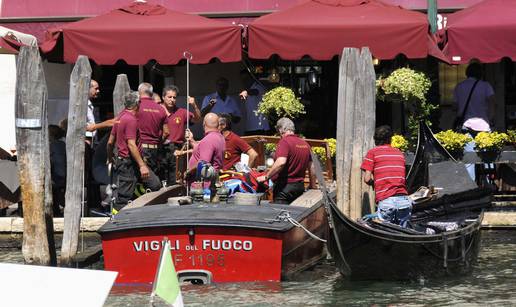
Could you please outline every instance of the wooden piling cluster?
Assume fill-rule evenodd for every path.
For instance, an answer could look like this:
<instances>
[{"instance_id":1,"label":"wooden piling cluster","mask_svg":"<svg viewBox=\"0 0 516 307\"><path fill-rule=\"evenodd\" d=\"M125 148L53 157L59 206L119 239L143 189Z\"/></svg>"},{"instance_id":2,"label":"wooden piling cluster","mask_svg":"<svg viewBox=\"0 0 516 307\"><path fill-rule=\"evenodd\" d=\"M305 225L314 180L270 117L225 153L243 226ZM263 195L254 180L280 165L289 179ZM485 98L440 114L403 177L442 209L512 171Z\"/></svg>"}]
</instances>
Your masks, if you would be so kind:
<instances>
[{"instance_id":1,"label":"wooden piling cluster","mask_svg":"<svg viewBox=\"0 0 516 307\"><path fill-rule=\"evenodd\" d=\"M56 261L55 247L53 235L52 204L48 131L47 126L47 88L39 51L37 47L24 47L20 48L17 66L16 97L16 135L19 175L25 222L22 249L25 262L29 264L46 265L55 265Z\"/></svg>"},{"instance_id":2,"label":"wooden piling cluster","mask_svg":"<svg viewBox=\"0 0 516 307\"><path fill-rule=\"evenodd\" d=\"M124 96L131 91L127 76L126 74L119 74L117 77L113 93L113 101L114 115L116 116L125 108L124 103Z\"/></svg>"},{"instance_id":3,"label":"wooden piling cluster","mask_svg":"<svg viewBox=\"0 0 516 307\"><path fill-rule=\"evenodd\" d=\"M54 241L49 149L47 113L47 88L38 47L21 47L18 58L16 96L16 133L19 171L24 211L23 236L23 253L26 264L56 265L57 261ZM67 160L67 188L65 194L64 226L60 265L65 266L72 265L77 254L84 189L84 163L86 118L92 69L87 56L79 56L70 77L69 112L66 142ZM123 96L130 91L129 83L126 74L118 75L113 96L115 114L119 114L124 108Z\"/></svg>"},{"instance_id":4,"label":"wooden piling cluster","mask_svg":"<svg viewBox=\"0 0 516 307\"><path fill-rule=\"evenodd\" d=\"M63 239L61 251L60 265L67 266L71 264L72 258L77 252L81 213L83 209L84 177L85 137L85 122L87 114L87 106L92 71L87 56L79 56L70 77L69 108L67 133L66 140L67 162L67 179L65 196L64 225Z\"/></svg>"},{"instance_id":5,"label":"wooden piling cluster","mask_svg":"<svg viewBox=\"0 0 516 307\"><path fill-rule=\"evenodd\" d=\"M352 218L356 219L371 211L374 204L372 189L363 182L360 168L363 158L369 149L374 145L373 138L375 126L376 79L370 50L366 47L361 50L354 48L344 48L340 61L337 121L337 151L336 156L337 190L337 202L341 211Z\"/></svg>"}]
</instances>

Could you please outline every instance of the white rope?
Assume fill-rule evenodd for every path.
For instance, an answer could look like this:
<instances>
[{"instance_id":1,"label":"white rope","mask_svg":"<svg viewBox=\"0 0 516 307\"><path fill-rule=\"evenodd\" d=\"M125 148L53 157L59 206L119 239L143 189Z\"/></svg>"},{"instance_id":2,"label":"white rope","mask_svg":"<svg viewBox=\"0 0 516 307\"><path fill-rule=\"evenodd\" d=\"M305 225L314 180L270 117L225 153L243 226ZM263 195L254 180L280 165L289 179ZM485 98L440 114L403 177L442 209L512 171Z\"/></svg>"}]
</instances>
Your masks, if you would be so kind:
<instances>
[{"instance_id":1,"label":"white rope","mask_svg":"<svg viewBox=\"0 0 516 307\"><path fill-rule=\"evenodd\" d=\"M303 229L308 235L314 239L318 240L325 243L328 241L317 236L304 227L304 226L297 221L291 217L289 211L285 210L283 210L277 215L277 220L284 221L288 221L295 226Z\"/></svg>"}]
</instances>

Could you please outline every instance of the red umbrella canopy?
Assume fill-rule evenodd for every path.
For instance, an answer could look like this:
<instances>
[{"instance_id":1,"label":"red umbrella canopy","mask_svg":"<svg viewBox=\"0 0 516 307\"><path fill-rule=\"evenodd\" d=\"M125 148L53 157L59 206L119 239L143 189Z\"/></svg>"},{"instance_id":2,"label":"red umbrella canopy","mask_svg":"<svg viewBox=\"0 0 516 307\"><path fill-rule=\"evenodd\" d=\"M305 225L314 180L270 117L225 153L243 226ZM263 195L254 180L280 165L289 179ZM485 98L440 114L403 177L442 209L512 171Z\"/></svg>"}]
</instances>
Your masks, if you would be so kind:
<instances>
[{"instance_id":1,"label":"red umbrella canopy","mask_svg":"<svg viewBox=\"0 0 516 307\"><path fill-rule=\"evenodd\" d=\"M467 63L474 58L486 63L499 61L503 57L509 57L513 60L516 60L516 2L513 0L486 0L475 5L455 13L448 15L446 33L447 39L447 43L443 51L455 64Z\"/></svg>"},{"instance_id":2,"label":"red umbrella canopy","mask_svg":"<svg viewBox=\"0 0 516 307\"><path fill-rule=\"evenodd\" d=\"M76 61L78 55L86 55L97 63L106 65L113 64L120 59L131 65L144 64L153 59L162 64L175 64L181 60L185 51L191 52L192 56L191 62L198 64L207 63L213 58L217 58L223 62L241 61L241 27L199 16L169 10L161 6L135 2L129 6L114 10L106 14L76 22L66 25L59 29L51 29L47 31L47 40L40 46L43 53L49 53L54 54L62 49L63 61L72 63Z\"/></svg>"},{"instance_id":3,"label":"red umbrella canopy","mask_svg":"<svg viewBox=\"0 0 516 307\"><path fill-rule=\"evenodd\" d=\"M392 59L401 52L410 58L423 58L427 56L429 47L428 34L428 22L424 14L407 10L400 7L388 5L375 0L311 0L288 9L258 18L249 25L249 54L251 58L265 59L276 53L283 59L295 60L307 55L314 59L321 60L331 59L335 55L339 55L344 47L369 47L374 56L381 59Z\"/></svg>"}]
</instances>

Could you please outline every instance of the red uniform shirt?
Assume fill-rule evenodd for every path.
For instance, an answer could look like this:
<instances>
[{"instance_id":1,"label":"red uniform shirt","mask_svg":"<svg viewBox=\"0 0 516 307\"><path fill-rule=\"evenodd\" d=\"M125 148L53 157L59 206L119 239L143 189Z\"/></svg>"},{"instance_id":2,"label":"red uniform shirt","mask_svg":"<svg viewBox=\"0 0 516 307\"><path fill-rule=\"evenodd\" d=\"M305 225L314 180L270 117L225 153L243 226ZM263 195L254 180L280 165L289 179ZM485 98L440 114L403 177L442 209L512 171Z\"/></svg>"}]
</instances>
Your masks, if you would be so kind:
<instances>
[{"instance_id":1,"label":"red uniform shirt","mask_svg":"<svg viewBox=\"0 0 516 307\"><path fill-rule=\"evenodd\" d=\"M211 163L215 170L220 170L223 166L223 161L225 142L223 137L220 132L216 131L211 131L206 133L203 139L194 147L193 151L192 156L189 161L189 168L197 167L198 162L202 160Z\"/></svg>"},{"instance_id":2,"label":"red uniform shirt","mask_svg":"<svg viewBox=\"0 0 516 307\"><path fill-rule=\"evenodd\" d=\"M167 117L165 110L151 98L147 97L142 97L140 100L140 105L137 117L138 117L138 126L141 136L141 142L145 144L159 144L162 133L163 126Z\"/></svg>"},{"instance_id":3,"label":"red uniform shirt","mask_svg":"<svg viewBox=\"0 0 516 307\"><path fill-rule=\"evenodd\" d=\"M277 145L275 158L283 157L287 158L287 161L280 173L271 180L276 181L282 181L286 180L287 183L291 183L304 181L305 174L311 160L311 156L310 151L311 149L309 144L301 138L294 134L290 134L281 138Z\"/></svg>"},{"instance_id":4,"label":"red uniform shirt","mask_svg":"<svg viewBox=\"0 0 516 307\"><path fill-rule=\"evenodd\" d=\"M240 157L241 153L244 153L251 149L251 146L236 134L230 131L229 130L229 134L225 138L224 164L223 170L230 169L233 165L240 161Z\"/></svg>"},{"instance_id":5,"label":"red uniform shirt","mask_svg":"<svg viewBox=\"0 0 516 307\"><path fill-rule=\"evenodd\" d=\"M135 140L136 144L139 145L138 121L135 115L131 112L121 112L119 115L119 119L113 127L111 134L116 137L116 145L118 152L118 156L125 158L131 158L130 154L127 140L131 139Z\"/></svg>"},{"instance_id":6,"label":"red uniform shirt","mask_svg":"<svg viewBox=\"0 0 516 307\"><path fill-rule=\"evenodd\" d=\"M405 157L401 151L387 144L375 147L367 152L360 169L372 172L374 179L374 188L376 196L376 203L395 195L407 195L405 179Z\"/></svg>"},{"instance_id":7,"label":"red uniform shirt","mask_svg":"<svg viewBox=\"0 0 516 307\"><path fill-rule=\"evenodd\" d=\"M183 108L177 108L172 112L170 113L166 120L167 125L169 129L169 134L168 138L172 143L181 144L185 141L185 133L187 118L187 110ZM188 112L189 117L190 115L190 121L194 116L193 112Z\"/></svg>"}]
</instances>

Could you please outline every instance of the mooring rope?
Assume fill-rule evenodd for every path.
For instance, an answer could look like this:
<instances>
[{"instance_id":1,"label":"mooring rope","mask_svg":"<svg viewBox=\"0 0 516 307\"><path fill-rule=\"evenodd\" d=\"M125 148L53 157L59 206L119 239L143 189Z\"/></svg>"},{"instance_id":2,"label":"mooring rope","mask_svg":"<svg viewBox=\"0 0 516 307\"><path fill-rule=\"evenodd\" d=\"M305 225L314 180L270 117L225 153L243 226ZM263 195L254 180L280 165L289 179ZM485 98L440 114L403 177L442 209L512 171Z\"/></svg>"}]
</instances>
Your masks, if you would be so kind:
<instances>
[{"instance_id":1,"label":"mooring rope","mask_svg":"<svg viewBox=\"0 0 516 307\"><path fill-rule=\"evenodd\" d=\"M328 241L326 240L321 238L311 232L301 224L299 222L292 218L288 210L281 210L280 212L273 221L287 221L291 223L291 224L304 230L308 235L314 239L318 240L325 243Z\"/></svg>"}]
</instances>

